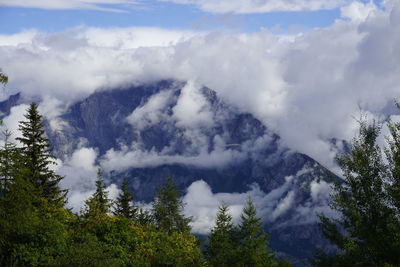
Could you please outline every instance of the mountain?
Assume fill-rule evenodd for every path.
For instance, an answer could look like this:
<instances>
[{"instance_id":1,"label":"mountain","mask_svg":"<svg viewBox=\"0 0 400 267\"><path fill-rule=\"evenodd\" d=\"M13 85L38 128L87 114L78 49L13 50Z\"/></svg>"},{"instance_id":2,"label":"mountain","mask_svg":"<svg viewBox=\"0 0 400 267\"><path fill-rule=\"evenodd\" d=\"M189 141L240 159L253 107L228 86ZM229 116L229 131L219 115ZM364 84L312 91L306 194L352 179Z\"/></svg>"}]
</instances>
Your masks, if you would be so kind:
<instances>
[{"instance_id":1,"label":"mountain","mask_svg":"<svg viewBox=\"0 0 400 267\"><path fill-rule=\"evenodd\" d=\"M48 135L52 142L57 157L65 160L77 149L83 145L97 149L99 156L97 162L109 172L110 183L120 184L123 177L129 177L131 188L138 200L147 202L152 200L158 186L168 177L172 177L183 193L196 181L202 180L210 186L213 194L255 192L257 206L265 219L265 228L271 235L271 247L281 255L290 258L300 266L312 255L316 246L329 249L316 224L316 213L326 211L329 192L329 184L338 178L312 158L284 146L280 137L271 131L252 115L233 107L221 100L213 90L189 82L162 81L155 83L98 91L83 100L72 105L57 119L63 122L61 127L55 130L48 125ZM11 107L24 101L17 95L0 104L0 110L4 116L9 115Z\"/></svg>"}]
</instances>

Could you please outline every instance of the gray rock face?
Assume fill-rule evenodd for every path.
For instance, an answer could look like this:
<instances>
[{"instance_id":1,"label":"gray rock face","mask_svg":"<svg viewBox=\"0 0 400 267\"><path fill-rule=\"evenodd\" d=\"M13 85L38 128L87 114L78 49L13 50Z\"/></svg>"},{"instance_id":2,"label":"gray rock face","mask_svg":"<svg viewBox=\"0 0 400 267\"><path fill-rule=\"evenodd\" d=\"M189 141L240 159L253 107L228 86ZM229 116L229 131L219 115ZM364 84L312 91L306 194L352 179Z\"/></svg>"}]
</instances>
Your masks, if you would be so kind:
<instances>
[{"instance_id":1,"label":"gray rock face","mask_svg":"<svg viewBox=\"0 0 400 267\"><path fill-rule=\"evenodd\" d=\"M186 82L162 81L157 83L94 93L86 99L71 106L60 118L67 123L63 130L49 133L56 155L61 158L72 153L83 141L87 146L97 148L102 162L107 161L107 151L114 150L140 151L142 156L133 158L131 163L114 169L110 168L110 180L119 184L126 175L132 181L130 185L138 200L147 201L152 200L157 189L167 177L172 177L182 192L195 181L202 179L208 183L214 193L223 192L247 192L250 185L255 184L267 195L266 200L272 199L273 203L265 203L266 209L271 211L270 218L266 220L266 230L271 233L271 246L283 255L304 263L304 258L311 256L316 246L326 246L326 242L322 237L314 220L309 217L326 204L311 191L311 184L319 185L336 180L335 176L313 159L303 154L293 152L281 145L279 136L271 132L259 121L250 114L242 113L222 102L212 90L203 87L196 92L185 91ZM192 106L182 106L189 109L196 105L199 116L185 122L181 111L182 99L191 94L195 101ZM6 115L15 99L0 103L0 110ZM278 215L278 206L286 200L292 204ZM144 156L153 156L154 161L142 161Z\"/></svg>"}]
</instances>

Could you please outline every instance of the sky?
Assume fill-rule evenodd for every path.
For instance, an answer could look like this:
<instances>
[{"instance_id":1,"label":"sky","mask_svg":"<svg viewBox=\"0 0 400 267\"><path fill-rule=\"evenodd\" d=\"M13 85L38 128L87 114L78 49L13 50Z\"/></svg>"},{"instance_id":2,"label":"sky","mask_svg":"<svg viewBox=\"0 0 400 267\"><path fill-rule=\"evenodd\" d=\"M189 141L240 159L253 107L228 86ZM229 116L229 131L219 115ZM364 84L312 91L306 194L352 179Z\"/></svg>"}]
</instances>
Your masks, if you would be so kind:
<instances>
[{"instance_id":1,"label":"sky","mask_svg":"<svg viewBox=\"0 0 400 267\"><path fill-rule=\"evenodd\" d=\"M184 30L213 30L220 29L247 32L256 32L263 28L270 28L277 32L302 30L317 27L325 27L331 25L336 19L340 18L340 8L352 2L348 0L314 0L310 1L300 0L265 0L261 1L249 0L220 0L216 1L212 0L0 0L0 33L8 34L30 29L35 29L46 32L57 32L80 26L95 27L155 27ZM375 0L378 6L380 1Z\"/></svg>"},{"instance_id":2,"label":"sky","mask_svg":"<svg viewBox=\"0 0 400 267\"><path fill-rule=\"evenodd\" d=\"M387 118L400 121L399 113L394 106L394 99L400 98L400 0L371 1L331 0L169 0L147 1L113 0L0 0L0 67L9 77L7 88L1 91L1 100L20 91L25 99L41 99L40 110L49 121L52 130L59 130L66 125L59 117L71 104L83 99L97 90L109 90L125 86L171 79L189 82L173 111L172 123L185 128L193 140L201 140L201 127L213 123L209 108L198 92L205 85L214 90L223 101L241 111L251 113L269 129L280 136L283 145L294 151L308 155L338 174L335 158L341 146L332 140L351 140L357 132L360 112L380 122ZM128 168L136 164L165 159L164 155L138 150L138 144L129 144L100 155L95 148L85 146L84 141L82 146L59 162L58 171L67 177L63 181L70 190L70 203L77 211L93 190L96 167L102 167L108 170ZM193 216L208 218L206 222L197 221L200 232L209 226L219 201L223 200L237 211L246 195L214 195L206 183L199 181L190 186L185 196ZM288 185L282 185L280 192L260 192L256 187L249 190L262 204L268 199L276 204L269 213L278 214L292 204L291 177L287 177ZM125 118L136 125L143 114L153 114L152 120L157 121L166 117L161 110L166 96L158 95ZM22 119L27 106L23 104L11 109L11 114L4 119L4 126L18 134L16 123ZM317 183L313 187L315 199L319 199L320 193L329 191L327 184ZM214 206L204 211L198 201L201 195L207 195ZM118 193L117 185L110 185L109 189L113 197ZM214 155L198 153L194 159L209 158ZM230 156L230 151L221 149L217 154ZM383 135L388 132L384 126L379 142L384 143ZM168 160L186 160L180 156ZM300 214L307 214L304 207Z\"/></svg>"}]
</instances>

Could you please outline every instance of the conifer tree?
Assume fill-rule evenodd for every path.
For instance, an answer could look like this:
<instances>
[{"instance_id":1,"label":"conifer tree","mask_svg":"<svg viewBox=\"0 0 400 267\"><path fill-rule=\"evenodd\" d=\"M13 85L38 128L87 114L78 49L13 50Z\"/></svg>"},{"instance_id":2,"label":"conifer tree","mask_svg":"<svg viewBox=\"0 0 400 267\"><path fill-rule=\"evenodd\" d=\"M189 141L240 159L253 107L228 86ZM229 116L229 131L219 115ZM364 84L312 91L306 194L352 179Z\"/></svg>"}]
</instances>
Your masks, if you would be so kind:
<instances>
[{"instance_id":1,"label":"conifer tree","mask_svg":"<svg viewBox=\"0 0 400 267\"><path fill-rule=\"evenodd\" d=\"M360 121L359 136L353 140L350 154L341 156L338 161L344 174L343 184L336 184L332 198L331 207L342 215L335 219L320 216L323 234L340 249L339 253L330 257L326 255L319 255L314 263L317 266L400 266L400 223L398 209L398 204L394 198L396 190L400 164L399 149L399 128L391 126L393 140L389 142L389 150L387 148L388 166L385 162L377 141L381 128L375 123L369 125L364 121Z\"/></svg>"},{"instance_id":2,"label":"conifer tree","mask_svg":"<svg viewBox=\"0 0 400 267\"><path fill-rule=\"evenodd\" d=\"M104 179L102 177L102 172L100 168L99 168L97 173L96 190L92 196L86 201L86 209L84 213L84 217L86 218L102 216L107 215L110 211L111 205L111 201L108 197L108 192L106 191L106 187L104 183Z\"/></svg>"},{"instance_id":3,"label":"conifer tree","mask_svg":"<svg viewBox=\"0 0 400 267\"><path fill-rule=\"evenodd\" d=\"M235 266L236 262L236 256L237 252L235 236L235 228L232 221L232 217L229 213L229 208L226 204L219 205L219 210L217 216L215 225L210 234L208 238L208 243L206 246L205 255L208 261L211 266L218 266L225 267Z\"/></svg>"},{"instance_id":4,"label":"conifer tree","mask_svg":"<svg viewBox=\"0 0 400 267\"><path fill-rule=\"evenodd\" d=\"M122 186L122 190L116 201L116 207L114 213L115 216L123 217L129 219L136 219L137 217L137 213L138 209L137 207L132 205L133 199L134 199L133 194L129 192L129 183L127 178L124 178Z\"/></svg>"},{"instance_id":5,"label":"conifer tree","mask_svg":"<svg viewBox=\"0 0 400 267\"><path fill-rule=\"evenodd\" d=\"M179 198L179 194L178 189L171 178L168 178L163 186L159 188L158 192L154 201L152 209L155 223L157 228L162 231L169 233L175 231L183 233L189 232L190 230L189 222L191 221L191 218L186 218L183 214L183 203Z\"/></svg>"},{"instance_id":6,"label":"conifer tree","mask_svg":"<svg viewBox=\"0 0 400 267\"><path fill-rule=\"evenodd\" d=\"M135 219L136 223L142 226L150 225L154 223L154 217L151 212L151 211L145 209L141 207L140 206L137 210L137 215Z\"/></svg>"},{"instance_id":7,"label":"conifer tree","mask_svg":"<svg viewBox=\"0 0 400 267\"><path fill-rule=\"evenodd\" d=\"M53 164L55 164L55 157L51 155L50 143L48 139L45 135L43 120L37 109L38 107L36 103L32 103L25 114L26 121L21 121L19 127L22 134L22 137L15 138L22 144L22 154L24 165L29 172L26 177L31 180L35 188L42 197L50 203L57 205L62 207L65 203L66 190L60 190L59 183L63 177L55 173L50 167Z\"/></svg>"},{"instance_id":8,"label":"conifer tree","mask_svg":"<svg viewBox=\"0 0 400 267\"><path fill-rule=\"evenodd\" d=\"M249 198L246 203L241 216L241 223L238 229L238 235L240 254L238 258L238 266L277 266L277 262L274 261L274 255L270 251L267 246L268 237L263 231L261 218L257 217L256 209L251 199Z\"/></svg>"},{"instance_id":9,"label":"conifer tree","mask_svg":"<svg viewBox=\"0 0 400 267\"><path fill-rule=\"evenodd\" d=\"M18 169L21 167L17 164L20 162L20 154L15 144L11 143L10 140L11 132L6 129L3 133L5 138L3 147L0 150L0 196L4 195L8 190L10 185L13 181L14 177L17 175Z\"/></svg>"}]
</instances>

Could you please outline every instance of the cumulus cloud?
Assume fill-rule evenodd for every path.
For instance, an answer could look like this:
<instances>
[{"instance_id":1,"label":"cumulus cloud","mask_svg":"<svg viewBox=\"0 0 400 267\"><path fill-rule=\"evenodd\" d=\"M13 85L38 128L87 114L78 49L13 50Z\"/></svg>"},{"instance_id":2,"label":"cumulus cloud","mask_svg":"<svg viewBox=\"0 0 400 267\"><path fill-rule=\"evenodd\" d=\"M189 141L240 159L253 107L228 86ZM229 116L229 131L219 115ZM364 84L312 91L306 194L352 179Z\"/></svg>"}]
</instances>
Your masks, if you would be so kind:
<instances>
[{"instance_id":1,"label":"cumulus cloud","mask_svg":"<svg viewBox=\"0 0 400 267\"><path fill-rule=\"evenodd\" d=\"M350 4L341 8L341 16L345 18L348 18L355 21L363 21L373 12L377 10L377 8L372 1L367 3L357 2L359 1L355 1Z\"/></svg>"},{"instance_id":2,"label":"cumulus cloud","mask_svg":"<svg viewBox=\"0 0 400 267\"><path fill-rule=\"evenodd\" d=\"M157 28L154 35L164 32L173 42L161 41L154 37L155 41L145 42L136 39L141 31L135 28L121 29L107 29L79 28L56 34L32 33L14 37L0 36L0 51L2 68L10 77L8 88L20 89L26 97L38 96L58 99L64 103L71 103L99 90L167 79L191 81L195 87L187 87L181 97L183 106L174 110L175 118L188 128L185 111L195 113L203 125L207 125L210 117L205 103L196 93L196 85L203 85L215 90L220 98L242 111L251 113L270 129L282 137L282 143L293 150L305 153L331 168L335 167L334 160L337 150L332 144L332 138L350 140L356 132L357 124L353 117L359 115L359 107L378 119L400 91L398 80L400 73L400 65L396 59L400 57L398 33L400 29L400 11L398 1L385 2L385 9L377 9L372 3L351 5L342 9L342 15L353 20L338 20L330 27L311 30L290 40L283 39L266 30L250 34L227 33L223 32L199 33L171 32ZM125 157L146 163L156 159L160 162L189 162L199 158L177 159L165 154L160 157L149 151L132 151L132 146L120 151L111 150L107 156ZM159 111L163 103L156 99L141 107L141 112L148 114L145 123L155 123L161 119ZM185 132L200 144L202 140L194 128ZM124 160L115 161L117 168L122 168ZM133 114L128 120L137 121L140 116ZM197 103L187 110L186 101ZM229 153L224 153L222 159L230 157ZM145 39L154 40L146 35Z\"/></svg>"},{"instance_id":3,"label":"cumulus cloud","mask_svg":"<svg viewBox=\"0 0 400 267\"><path fill-rule=\"evenodd\" d=\"M74 9L81 9L98 10L107 11L122 12L123 10L118 8L108 7L106 6L115 5L119 6L122 5L129 5L136 4L138 1L130 0L49 0L45 1L41 0L0 0L0 6L7 6L27 8L53 9L59 10Z\"/></svg>"},{"instance_id":4,"label":"cumulus cloud","mask_svg":"<svg viewBox=\"0 0 400 267\"><path fill-rule=\"evenodd\" d=\"M347 3L351 2L351 0L221 0L217 1L213 0L158 0L160 1L177 3L178 4L186 4L193 5L205 11L215 13L237 13L241 14L252 13L262 13L282 11L312 11L337 8Z\"/></svg>"}]
</instances>

